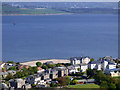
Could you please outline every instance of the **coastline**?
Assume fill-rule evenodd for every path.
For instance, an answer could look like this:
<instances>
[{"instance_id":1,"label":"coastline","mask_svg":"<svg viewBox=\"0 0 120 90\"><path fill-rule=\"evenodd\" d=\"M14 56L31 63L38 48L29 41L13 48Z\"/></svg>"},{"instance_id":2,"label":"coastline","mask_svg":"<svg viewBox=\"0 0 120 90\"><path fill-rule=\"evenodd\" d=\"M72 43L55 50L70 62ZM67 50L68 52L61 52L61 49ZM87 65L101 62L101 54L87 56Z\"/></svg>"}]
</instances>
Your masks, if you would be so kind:
<instances>
[{"instance_id":1,"label":"coastline","mask_svg":"<svg viewBox=\"0 0 120 90\"><path fill-rule=\"evenodd\" d=\"M68 59L47 59L43 60L35 60L23 62L19 63L23 65L33 66L31 67L36 66L36 62L39 62L44 63L50 61L51 61L55 64L60 63L70 63L70 60Z\"/></svg>"},{"instance_id":2,"label":"coastline","mask_svg":"<svg viewBox=\"0 0 120 90\"><path fill-rule=\"evenodd\" d=\"M54 15L70 15L74 13L61 13L59 14L2 14L2 16L41 16Z\"/></svg>"}]
</instances>

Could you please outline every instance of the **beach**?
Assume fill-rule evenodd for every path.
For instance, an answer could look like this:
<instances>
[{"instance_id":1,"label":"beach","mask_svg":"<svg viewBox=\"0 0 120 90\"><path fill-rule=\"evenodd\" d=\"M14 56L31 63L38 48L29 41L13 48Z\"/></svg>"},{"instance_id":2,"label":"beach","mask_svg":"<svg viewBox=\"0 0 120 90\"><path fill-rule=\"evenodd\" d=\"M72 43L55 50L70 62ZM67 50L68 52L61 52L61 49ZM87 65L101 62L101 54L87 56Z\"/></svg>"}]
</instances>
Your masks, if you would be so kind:
<instances>
[{"instance_id":1,"label":"beach","mask_svg":"<svg viewBox=\"0 0 120 90\"><path fill-rule=\"evenodd\" d=\"M25 62L19 63L23 65L33 66L31 67L36 66L36 62L39 62L44 63L50 61L51 61L55 64L60 63L70 63L70 60L64 59L49 59L45 60L37 60Z\"/></svg>"}]
</instances>

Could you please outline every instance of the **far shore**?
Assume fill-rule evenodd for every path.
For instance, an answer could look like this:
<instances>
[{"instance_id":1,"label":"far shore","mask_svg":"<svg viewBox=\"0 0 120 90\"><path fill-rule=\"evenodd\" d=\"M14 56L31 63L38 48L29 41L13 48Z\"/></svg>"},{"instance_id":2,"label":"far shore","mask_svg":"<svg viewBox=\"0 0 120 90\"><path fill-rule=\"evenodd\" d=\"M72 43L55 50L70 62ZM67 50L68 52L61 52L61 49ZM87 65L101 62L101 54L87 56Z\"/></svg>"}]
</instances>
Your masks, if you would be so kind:
<instances>
[{"instance_id":1,"label":"far shore","mask_svg":"<svg viewBox=\"0 0 120 90\"><path fill-rule=\"evenodd\" d=\"M23 62L19 63L23 65L33 66L31 67L36 66L36 62L39 62L44 63L50 61L51 61L55 64L60 63L70 63L70 60L66 59L49 59L45 60L37 60L31 61Z\"/></svg>"},{"instance_id":2,"label":"far shore","mask_svg":"<svg viewBox=\"0 0 120 90\"><path fill-rule=\"evenodd\" d=\"M60 13L58 14L2 14L2 16L38 16L51 15L69 15L74 13Z\"/></svg>"}]
</instances>

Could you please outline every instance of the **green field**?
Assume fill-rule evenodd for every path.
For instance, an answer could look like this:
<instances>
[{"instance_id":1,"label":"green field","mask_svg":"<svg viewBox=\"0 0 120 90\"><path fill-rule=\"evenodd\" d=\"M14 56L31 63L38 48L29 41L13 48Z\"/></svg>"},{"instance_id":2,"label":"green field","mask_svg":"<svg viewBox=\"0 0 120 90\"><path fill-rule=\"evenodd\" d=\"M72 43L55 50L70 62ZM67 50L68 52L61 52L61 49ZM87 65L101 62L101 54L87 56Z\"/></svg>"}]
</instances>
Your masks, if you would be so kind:
<instances>
[{"instance_id":1,"label":"green field","mask_svg":"<svg viewBox=\"0 0 120 90\"><path fill-rule=\"evenodd\" d=\"M13 14L11 15L16 14L22 14L20 15L25 14L29 14L33 15L42 14L62 14L67 12L51 9L46 8L42 9L36 9L32 8L34 9L26 8L18 8L7 5L3 5L5 6L2 6L2 14L5 15L3 14L8 15Z\"/></svg>"},{"instance_id":2,"label":"green field","mask_svg":"<svg viewBox=\"0 0 120 90\"><path fill-rule=\"evenodd\" d=\"M68 88L100 88L100 86L96 84L83 84L79 85L68 85Z\"/></svg>"}]
</instances>

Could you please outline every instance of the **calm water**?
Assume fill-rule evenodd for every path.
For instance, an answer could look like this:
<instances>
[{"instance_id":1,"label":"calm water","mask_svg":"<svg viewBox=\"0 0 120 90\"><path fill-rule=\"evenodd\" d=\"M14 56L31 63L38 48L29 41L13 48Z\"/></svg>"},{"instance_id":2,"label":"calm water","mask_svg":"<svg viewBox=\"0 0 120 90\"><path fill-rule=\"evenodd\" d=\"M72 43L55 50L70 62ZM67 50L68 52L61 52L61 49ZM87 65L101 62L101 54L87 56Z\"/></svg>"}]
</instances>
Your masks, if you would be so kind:
<instances>
[{"instance_id":1,"label":"calm water","mask_svg":"<svg viewBox=\"0 0 120 90\"><path fill-rule=\"evenodd\" d=\"M118 35L117 37L118 32L118 28L117 15L89 15L85 14L87 15L66 15L36 16L3 16L3 60L9 60L20 61L18 62L33 60L37 59L56 58L68 58L72 56L87 56L85 55L92 57L97 58L105 56L110 56L117 57L118 55L118 50L117 52L118 46Z\"/></svg>"}]
</instances>

